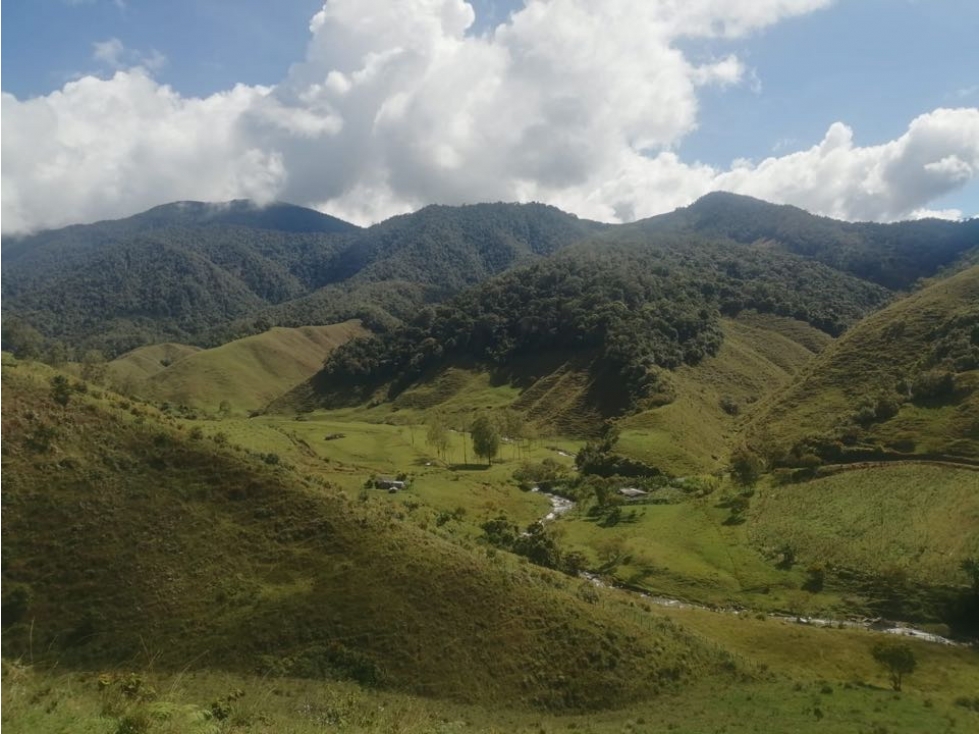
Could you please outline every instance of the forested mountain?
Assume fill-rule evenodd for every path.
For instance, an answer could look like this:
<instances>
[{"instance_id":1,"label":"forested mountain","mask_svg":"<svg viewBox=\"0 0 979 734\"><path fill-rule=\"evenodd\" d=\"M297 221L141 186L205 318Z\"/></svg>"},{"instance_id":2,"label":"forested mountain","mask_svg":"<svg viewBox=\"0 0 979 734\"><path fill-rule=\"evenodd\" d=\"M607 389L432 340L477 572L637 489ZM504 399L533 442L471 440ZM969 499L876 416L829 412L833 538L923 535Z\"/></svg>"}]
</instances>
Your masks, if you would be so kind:
<instances>
[{"instance_id":1,"label":"forested mountain","mask_svg":"<svg viewBox=\"0 0 979 734\"><path fill-rule=\"evenodd\" d=\"M3 242L3 284L6 348L17 347L22 335L11 336L23 323L46 336L75 346L97 347L112 355L143 344L164 341L200 342L214 326L304 294L319 286L333 258L357 227L317 212L281 203L260 209L247 202L238 201L218 206L187 201L159 207L127 219L73 226Z\"/></svg>"},{"instance_id":2,"label":"forested mountain","mask_svg":"<svg viewBox=\"0 0 979 734\"><path fill-rule=\"evenodd\" d=\"M422 310L405 325L373 339L354 341L336 350L312 385L325 404L366 398L381 385L390 383L392 395L430 371L458 359L473 359L493 369L504 369L519 357L563 350L589 354L594 358L590 371L607 373L608 411L615 412L660 399L662 370L695 363L718 350L721 340L720 315L735 315L746 309L796 318L835 336L889 298L885 289L792 254L744 248L737 244L676 237L638 238L633 230L622 230L614 236L572 247L546 260L508 272L463 293L444 304Z\"/></svg>"},{"instance_id":3,"label":"forested mountain","mask_svg":"<svg viewBox=\"0 0 979 734\"><path fill-rule=\"evenodd\" d=\"M929 219L888 224L843 222L813 215L794 206L773 204L749 197L714 191L688 207L627 226L646 232L696 233L707 238L722 237L746 244L755 243L804 256L894 290L908 290L919 278L928 277L979 247L979 219L957 222Z\"/></svg>"},{"instance_id":4,"label":"forested mountain","mask_svg":"<svg viewBox=\"0 0 979 734\"><path fill-rule=\"evenodd\" d=\"M426 301L442 298L526 259L541 257L604 228L543 205L479 205L459 208L431 207L363 230L314 211L282 204L260 209L242 201L220 206L186 202L157 208L131 218L46 232L5 243L3 251L4 313L15 318L5 337L6 348L16 348L29 328L45 337L116 354L143 344L166 339L210 346L277 325L297 326L363 316L369 323L390 323L413 312Z\"/></svg>"},{"instance_id":5,"label":"forested mountain","mask_svg":"<svg viewBox=\"0 0 979 734\"><path fill-rule=\"evenodd\" d=\"M701 269L705 280L725 284L727 291L704 295L712 307L738 310L739 300L768 312L795 316L835 335L868 307L857 286L858 309L845 312L853 303L851 296L830 300L815 293L833 270L891 289L907 289L920 279L968 261L979 245L979 222L911 222L887 225L843 223L741 196L712 193L685 209L629 225L605 225L580 219L543 204L485 204L457 207L433 206L362 229L314 211L279 203L263 209L242 201L219 205L185 202L163 206L124 220L70 227L6 241L3 248L4 346L25 355L41 352L59 341L80 351L95 347L112 356L145 344L170 341L211 347L279 325L293 327L359 318L374 331L394 328L425 306L438 303L511 268L547 258L577 242L600 253L606 246L650 247L686 273ZM810 274L814 262L828 267L795 283L812 291L804 299L787 293L791 269ZM771 267L785 271L771 281L755 276Z\"/></svg>"}]
</instances>

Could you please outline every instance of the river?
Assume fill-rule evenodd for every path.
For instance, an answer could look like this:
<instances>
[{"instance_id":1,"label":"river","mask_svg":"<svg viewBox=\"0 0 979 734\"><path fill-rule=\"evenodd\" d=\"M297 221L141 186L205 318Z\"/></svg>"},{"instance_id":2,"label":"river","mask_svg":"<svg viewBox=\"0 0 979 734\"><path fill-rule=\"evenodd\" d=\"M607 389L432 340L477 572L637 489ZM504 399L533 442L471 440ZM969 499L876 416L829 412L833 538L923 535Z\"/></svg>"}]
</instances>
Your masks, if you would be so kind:
<instances>
[{"instance_id":1,"label":"river","mask_svg":"<svg viewBox=\"0 0 979 734\"><path fill-rule=\"evenodd\" d=\"M766 617L792 623L831 629L860 629L912 638L936 644L952 646L960 646L964 644L931 633L898 623L884 620L841 620L765 612ZM741 608L728 608L703 605L668 597L654 595L611 584L617 589L641 598L649 604L657 606L682 609L694 609L720 614L739 615L753 611ZM531 491L547 497L551 504L551 509L539 522L544 523L552 522L574 509L575 504L572 500L550 493L541 491L539 487L534 487ZM596 575L588 572L581 572L581 577L598 586L607 588L611 585Z\"/></svg>"}]
</instances>

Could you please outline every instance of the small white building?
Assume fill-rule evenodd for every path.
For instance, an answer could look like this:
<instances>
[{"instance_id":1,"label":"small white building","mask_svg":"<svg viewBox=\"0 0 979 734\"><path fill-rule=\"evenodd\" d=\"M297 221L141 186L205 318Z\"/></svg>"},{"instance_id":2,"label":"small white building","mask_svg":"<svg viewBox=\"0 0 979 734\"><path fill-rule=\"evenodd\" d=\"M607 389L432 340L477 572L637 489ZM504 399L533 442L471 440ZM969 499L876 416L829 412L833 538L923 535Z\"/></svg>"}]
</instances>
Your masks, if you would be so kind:
<instances>
[{"instance_id":1,"label":"small white building","mask_svg":"<svg viewBox=\"0 0 979 734\"><path fill-rule=\"evenodd\" d=\"M633 487L627 487L618 489L618 494L627 498L633 499L644 496L648 494L646 491Z\"/></svg>"}]
</instances>

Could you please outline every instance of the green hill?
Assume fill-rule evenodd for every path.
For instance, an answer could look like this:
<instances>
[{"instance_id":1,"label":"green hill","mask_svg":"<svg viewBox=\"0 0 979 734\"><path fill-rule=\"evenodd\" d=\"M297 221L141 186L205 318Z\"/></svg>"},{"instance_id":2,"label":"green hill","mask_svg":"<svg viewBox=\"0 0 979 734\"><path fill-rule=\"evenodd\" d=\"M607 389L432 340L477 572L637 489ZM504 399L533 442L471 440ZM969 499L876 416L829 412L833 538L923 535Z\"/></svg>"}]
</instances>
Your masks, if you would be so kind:
<instances>
[{"instance_id":1,"label":"green hill","mask_svg":"<svg viewBox=\"0 0 979 734\"><path fill-rule=\"evenodd\" d=\"M158 672L197 669L356 681L440 698L565 710L607 708L645 699L680 683L722 675L724 655L660 617L633 614L578 598L579 581L465 547L401 519L396 506L369 501L352 504L322 480L302 479L281 463L208 438L140 404L91 390L59 393L48 386L52 371L6 361L3 370L3 650L6 657L31 656L36 664L57 662L60 668L127 666L148 658Z\"/></svg>"},{"instance_id":2,"label":"green hill","mask_svg":"<svg viewBox=\"0 0 979 734\"><path fill-rule=\"evenodd\" d=\"M149 343L165 341L206 344L206 334L219 325L254 314L266 306L299 297L322 285L333 256L357 227L308 209L282 204L261 208L240 200L224 204L184 202L158 207L127 219L66 227L4 242L3 255L4 314L18 317L50 340L59 340L77 348L97 348L112 356ZM4 349L21 349L14 334L5 328Z\"/></svg>"},{"instance_id":3,"label":"green hill","mask_svg":"<svg viewBox=\"0 0 979 734\"><path fill-rule=\"evenodd\" d=\"M226 411L247 412L263 408L270 402L299 384L319 370L330 351L352 338L363 337L369 333L356 320L328 326L311 326L292 329L277 327L261 334L237 340L212 349L197 350L138 381L126 383L123 374L119 375L128 391L158 402L167 402L213 412L223 405ZM114 376L121 371L118 367L133 363L132 353L110 363L110 373ZM151 347L139 351L141 355L156 349Z\"/></svg>"},{"instance_id":4,"label":"green hill","mask_svg":"<svg viewBox=\"0 0 979 734\"><path fill-rule=\"evenodd\" d=\"M931 454L956 459L979 460L979 267L973 267L947 279L941 280L863 320L811 363L795 383L763 405L754 418L749 438L756 447L790 464L810 461L813 456L829 462Z\"/></svg>"},{"instance_id":5,"label":"green hill","mask_svg":"<svg viewBox=\"0 0 979 734\"><path fill-rule=\"evenodd\" d=\"M791 205L775 205L750 197L715 191L703 197L690 206L627 226L646 232L689 233L711 238L721 237L750 245L782 250L809 258L894 290L907 290L922 278L931 276L962 258L974 256L979 245L979 218L957 223L933 219L886 224L842 222L814 215Z\"/></svg>"},{"instance_id":6,"label":"green hill","mask_svg":"<svg viewBox=\"0 0 979 734\"><path fill-rule=\"evenodd\" d=\"M845 223L809 215L801 210L728 194L710 194L684 210L628 225L605 225L584 220L540 204L482 204L458 207L433 206L362 229L308 209L281 204L260 208L243 201L220 204L185 202L163 206L124 220L74 226L10 240L3 249L4 348L28 358L59 342L80 350L98 348L111 357L149 343L168 341L213 346L279 326L295 327L358 318L375 330L392 328L427 304L442 302L465 289L516 266L546 258L574 244L593 240L618 244L650 241L736 243L742 254L699 266L735 268L733 260L782 256L827 267L891 289L907 289L919 279L958 267L974 255L979 239L979 224L930 221L882 225ZM841 328L839 314L829 313L822 329ZM774 300L769 310L798 307ZM752 298L764 300L772 295L753 288Z\"/></svg>"},{"instance_id":7,"label":"green hill","mask_svg":"<svg viewBox=\"0 0 979 734\"><path fill-rule=\"evenodd\" d=\"M373 339L353 341L334 352L320 373L276 406L280 409L334 407L395 398L411 386L432 383L449 367L469 365L490 372L495 382L513 385L523 392L515 405L537 421L576 435L594 434L604 420L668 404L677 396L671 371L700 364L717 353L725 339L720 320L749 310L765 313L785 323L794 320L807 335L817 329L835 335L879 305L888 297L883 289L790 254L746 249L733 243L641 236L632 231L569 248L545 260L504 273L438 306L421 310L412 320ZM783 356L779 345L768 349L769 356L793 370L804 357L794 346Z\"/></svg>"},{"instance_id":8,"label":"green hill","mask_svg":"<svg viewBox=\"0 0 979 734\"><path fill-rule=\"evenodd\" d=\"M107 374L114 383L121 383L145 379L163 370L182 359L201 350L197 347L172 343L161 343L138 348L120 356L107 365Z\"/></svg>"},{"instance_id":9,"label":"green hill","mask_svg":"<svg viewBox=\"0 0 979 734\"><path fill-rule=\"evenodd\" d=\"M669 404L622 419L618 424L620 435L616 448L618 452L678 475L687 475L719 470L727 466L730 450L737 444L744 421L761 399L786 386L813 357L833 341L830 337L805 323L784 317L747 312L734 319L722 320L724 341L718 354L693 367L684 366L671 375L676 397Z\"/></svg>"},{"instance_id":10,"label":"green hill","mask_svg":"<svg viewBox=\"0 0 979 734\"><path fill-rule=\"evenodd\" d=\"M3 250L4 310L49 341L59 340L77 348L98 348L111 356L148 343L173 340L207 347L266 330L271 326L303 326L360 317L375 325L403 318L427 301L442 298L522 261L542 257L604 228L546 206L502 204L427 208L363 230L314 211L282 204L259 208L245 201L214 205L184 202L157 208L127 219L65 228L11 241ZM31 357L24 335L5 327L4 347Z\"/></svg>"}]
</instances>

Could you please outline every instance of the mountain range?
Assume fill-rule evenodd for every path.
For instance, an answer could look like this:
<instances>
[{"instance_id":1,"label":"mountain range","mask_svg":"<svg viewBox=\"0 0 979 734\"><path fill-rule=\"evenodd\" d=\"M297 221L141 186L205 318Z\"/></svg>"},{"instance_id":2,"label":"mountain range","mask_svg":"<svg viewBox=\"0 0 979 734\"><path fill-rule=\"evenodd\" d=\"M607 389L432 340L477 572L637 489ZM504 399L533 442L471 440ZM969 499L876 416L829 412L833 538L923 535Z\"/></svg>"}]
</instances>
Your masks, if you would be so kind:
<instances>
[{"instance_id":1,"label":"mountain range","mask_svg":"<svg viewBox=\"0 0 979 734\"><path fill-rule=\"evenodd\" d=\"M300 326L360 318L370 327L388 329L427 304L440 303L465 289L516 266L547 257L575 243L594 242L598 252L605 242L649 242L690 239L740 245L757 259L764 250L814 262L894 291L904 289L954 263L976 245L979 221L951 223L932 220L888 225L842 223L744 197L717 193L675 212L628 225L607 225L586 221L544 205L489 204L458 207L433 206L362 229L315 211L284 204L260 208L242 200L220 205L184 202L158 207L128 219L69 227L5 241L2 256L6 342L58 341L79 349L98 349L112 357L144 344L171 341L210 347L276 326Z\"/></svg>"},{"instance_id":2,"label":"mountain range","mask_svg":"<svg viewBox=\"0 0 979 734\"><path fill-rule=\"evenodd\" d=\"M86 720L99 732L402 731L736 731L764 706L771 731L935 731L974 724L979 666L967 645L936 645L927 634L967 641L979 632L979 222L848 223L720 192L669 214L620 226L590 222L540 204L435 205L364 229L293 205L175 203L129 218L8 239L3 248L3 590L4 722L32 732L65 731ZM875 650L897 636L875 633L868 618L918 626L907 647L920 663L900 696L883 688Z\"/></svg>"}]
</instances>

